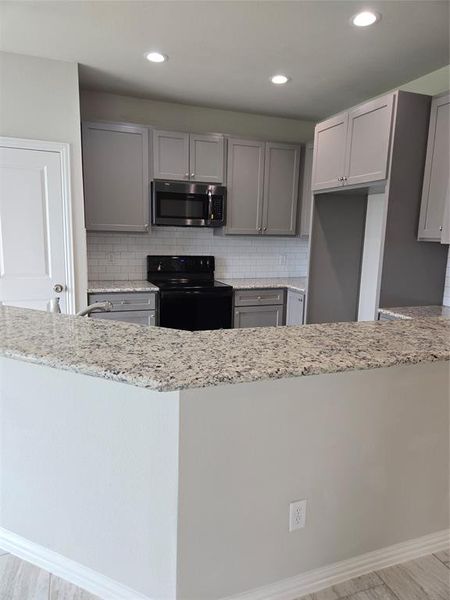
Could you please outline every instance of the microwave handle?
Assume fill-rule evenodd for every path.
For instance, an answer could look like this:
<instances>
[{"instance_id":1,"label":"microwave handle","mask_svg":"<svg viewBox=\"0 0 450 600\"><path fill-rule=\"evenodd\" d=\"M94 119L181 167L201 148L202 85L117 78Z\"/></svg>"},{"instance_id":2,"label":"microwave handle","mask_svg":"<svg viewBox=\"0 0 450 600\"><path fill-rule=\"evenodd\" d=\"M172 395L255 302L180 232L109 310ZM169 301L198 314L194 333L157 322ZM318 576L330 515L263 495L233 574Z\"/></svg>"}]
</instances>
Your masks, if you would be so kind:
<instances>
[{"instance_id":1,"label":"microwave handle","mask_svg":"<svg viewBox=\"0 0 450 600\"><path fill-rule=\"evenodd\" d=\"M207 195L208 193L208 220L214 220L213 210L212 203L212 194L211 190L208 190Z\"/></svg>"}]
</instances>

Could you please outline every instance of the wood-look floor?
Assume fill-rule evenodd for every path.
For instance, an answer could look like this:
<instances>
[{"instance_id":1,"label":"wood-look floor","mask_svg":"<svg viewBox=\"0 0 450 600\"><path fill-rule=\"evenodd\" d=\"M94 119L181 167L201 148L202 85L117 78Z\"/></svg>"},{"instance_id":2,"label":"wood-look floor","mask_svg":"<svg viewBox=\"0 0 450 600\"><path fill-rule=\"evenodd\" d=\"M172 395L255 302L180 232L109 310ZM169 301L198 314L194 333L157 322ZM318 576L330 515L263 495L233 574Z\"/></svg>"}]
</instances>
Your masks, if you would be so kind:
<instances>
[{"instance_id":1,"label":"wood-look floor","mask_svg":"<svg viewBox=\"0 0 450 600\"><path fill-rule=\"evenodd\" d=\"M450 600L450 551L441 552L355 578L332 587L303 597L298 600ZM97 597L53 575L0 550L0 600L99 600Z\"/></svg>"}]
</instances>

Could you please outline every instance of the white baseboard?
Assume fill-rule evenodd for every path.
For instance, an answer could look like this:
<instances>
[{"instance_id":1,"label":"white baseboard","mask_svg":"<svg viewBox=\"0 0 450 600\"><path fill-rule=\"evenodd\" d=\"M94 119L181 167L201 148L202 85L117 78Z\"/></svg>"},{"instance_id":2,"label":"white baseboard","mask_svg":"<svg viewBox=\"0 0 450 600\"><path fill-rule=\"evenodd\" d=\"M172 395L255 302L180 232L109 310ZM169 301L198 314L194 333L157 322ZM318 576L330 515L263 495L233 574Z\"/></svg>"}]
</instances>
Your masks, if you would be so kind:
<instances>
[{"instance_id":1,"label":"white baseboard","mask_svg":"<svg viewBox=\"0 0 450 600\"><path fill-rule=\"evenodd\" d=\"M0 548L57 576L105 600L152 600L147 596L143 595L83 565L24 538L3 528L0 528Z\"/></svg>"},{"instance_id":2,"label":"white baseboard","mask_svg":"<svg viewBox=\"0 0 450 600\"><path fill-rule=\"evenodd\" d=\"M450 529L442 531L411 540L317 569L255 589L228 597L222 600L295 600L301 596L312 593L355 577L445 549L450 548ZM105 600L153 600L93 570L0 527L0 548L53 574Z\"/></svg>"},{"instance_id":3,"label":"white baseboard","mask_svg":"<svg viewBox=\"0 0 450 600\"><path fill-rule=\"evenodd\" d=\"M228 597L221 600L295 600L304 595L318 591L364 574L449 548L450 544L450 529L438 532L371 552L343 561L339 562L261 587Z\"/></svg>"}]
</instances>

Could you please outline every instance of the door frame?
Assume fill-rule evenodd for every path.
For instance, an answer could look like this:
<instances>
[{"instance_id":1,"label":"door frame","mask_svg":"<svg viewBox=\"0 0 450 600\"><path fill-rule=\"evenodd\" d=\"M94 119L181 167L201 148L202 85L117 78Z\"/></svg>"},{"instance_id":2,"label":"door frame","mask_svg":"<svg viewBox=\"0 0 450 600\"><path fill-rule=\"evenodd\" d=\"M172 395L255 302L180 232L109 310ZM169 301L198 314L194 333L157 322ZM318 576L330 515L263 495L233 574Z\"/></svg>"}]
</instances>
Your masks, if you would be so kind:
<instances>
[{"instance_id":1,"label":"door frame","mask_svg":"<svg viewBox=\"0 0 450 600\"><path fill-rule=\"evenodd\" d=\"M57 153L59 157L61 173L61 194L63 207L64 258L65 256L66 300L67 314L74 314L76 305L74 257L73 240L72 201L70 173L70 143L57 142L0 136L0 147Z\"/></svg>"}]
</instances>

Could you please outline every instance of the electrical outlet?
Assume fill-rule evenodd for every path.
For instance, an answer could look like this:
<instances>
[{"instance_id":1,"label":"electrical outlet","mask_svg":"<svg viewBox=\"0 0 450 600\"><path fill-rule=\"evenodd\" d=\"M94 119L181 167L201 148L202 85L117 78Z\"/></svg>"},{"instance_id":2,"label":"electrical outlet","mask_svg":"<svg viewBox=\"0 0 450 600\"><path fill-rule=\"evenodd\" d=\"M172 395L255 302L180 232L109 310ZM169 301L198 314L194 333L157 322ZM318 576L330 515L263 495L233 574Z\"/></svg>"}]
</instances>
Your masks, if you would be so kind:
<instances>
[{"instance_id":1,"label":"electrical outlet","mask_svg":"<svg viewBox=\"0 0 450 600\"><path fill-rule=\"evenodd\" d=\"M291 532L295 530L300 529L305 527L306 518L306 514L307 500L303 499L291 503L289 507L289 531Z\"/></svg>"}]
</instances>

